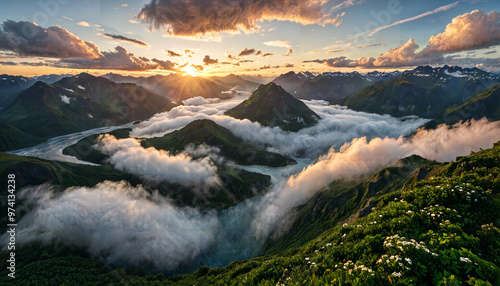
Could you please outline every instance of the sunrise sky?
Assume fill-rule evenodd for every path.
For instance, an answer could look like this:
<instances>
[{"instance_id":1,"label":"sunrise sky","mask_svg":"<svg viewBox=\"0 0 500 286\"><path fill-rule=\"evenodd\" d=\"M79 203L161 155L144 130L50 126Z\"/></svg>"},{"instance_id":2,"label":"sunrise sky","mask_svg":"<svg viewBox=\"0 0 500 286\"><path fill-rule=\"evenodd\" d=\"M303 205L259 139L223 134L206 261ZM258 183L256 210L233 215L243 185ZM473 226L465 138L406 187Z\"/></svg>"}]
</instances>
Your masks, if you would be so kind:
<instances>
[{"instance_id":1,"label":"sunrise sky","mask_svg":"<svg viewBox=\"0 0 500 286\"><path fill-rule=\"evenodd\" d=\"M54 73L79 73L85 71L98 75L110 72L135 75L178 72L196 75L253 74L280 74L291 70L316 72L331 71L360 71L405 69L424 64L437 65L447 64L481 68L492 71L499 71L500 31L500 3L495 0L430 1L418 0L348 0L344 1L310 0L184 0L103 1L41 0L2 1L0 5L0 73L29 76Z\"/></svg>"}]
</instances>

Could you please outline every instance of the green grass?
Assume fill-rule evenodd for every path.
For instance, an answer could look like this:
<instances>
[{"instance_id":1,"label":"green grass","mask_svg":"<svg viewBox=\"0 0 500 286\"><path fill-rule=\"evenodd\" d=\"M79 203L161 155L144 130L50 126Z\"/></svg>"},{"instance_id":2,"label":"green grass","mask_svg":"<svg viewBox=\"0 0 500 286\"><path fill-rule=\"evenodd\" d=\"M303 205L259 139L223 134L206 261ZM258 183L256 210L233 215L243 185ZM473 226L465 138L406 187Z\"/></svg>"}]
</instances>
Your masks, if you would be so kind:
<instances>
[{"instance_id":1,"label":"green grass","mask_svg":"<svg viewBox=\"0 0 500 286\"><path fill-rule=\"evenodd\" d=\"M444 74L436 73L429 76L416 76L409 74L404 74L390 81L374 83L360 91L349 96L343 102L346 106L354 110L399 116L416 115L429 118L436 118L441 116L445 109L456 107L475 96L479 90L484 90L491 86L492 83L484 82L474 78L466 77L462 78L450 77ZM481 112L477 112L474 116L479 116Z\"/></svg>"},{"instance_id":2,"label":"green grass","mask_svg":"<svg viewBox=\"0 0 500 286\"><path fill-rule=\"evenodd\" d=\"M356 216L359 210L350 211L351 215L345 224L333 223L326 231L302 245L271 254L266 254L247 260L234 262L222 268L202 267L195 272L167 277L161 274L143 276L140 271L105 268L94 260L75 250L64 253L51 252L49 247L34 247L25 252L19 252L21 264L17 271L24 274L15 283L29 283L29 278L54 276L58 283L72 284L79 281L99 282L103 285L116 285L122 283L129 285L378 285L500 285L500 141L491 149L457 158L456 162L437 164L412 156L394 167L382 171L360 185L372 183L371 189L375 194L371 211L361 216ZM70 265L78 266L71 269L73 274L65 277L55 276L58 270L65 273ZM61 261L72 261L59 270L56 265ZM94 272L94 279L80 278L78 274L87 275ZM1 269L0 279L6 280L7 269ZM325 190L325 197L333 190ZM5 252L1 258L6 259Z\"/></svg>"},{"instance_id":3,"label":"green grass","mask_svg":"<svg viewBox=\"0 0 500 286\"><path fill-rule=\"evenodd\" d=\"M9 124L0 121L0 134L3 134L0 138L0 151L9 151L23 148L40 144L46 141L46 139L31 135L16 128Z\"/></svg>"},{"instance_id":4,"label":"green grass","mask_svg":"<svg viewBox=\"0 0 500 286\"><path fill-rule=\"evenodd\" d=\"M263 165L275 167L279 167L292 164L296 164L295 160L288 158L276 153L266 151L245 142L241 139L233 135L230 131L210 120L195 120L183 128L168 134L162 137L147 139L141 142L142 146L146 148L151 147L176 153L185 150L190 143L196 146L203 144L219 148L221 155L230 160L242 165Z\"/></svg>"}]
</instances>

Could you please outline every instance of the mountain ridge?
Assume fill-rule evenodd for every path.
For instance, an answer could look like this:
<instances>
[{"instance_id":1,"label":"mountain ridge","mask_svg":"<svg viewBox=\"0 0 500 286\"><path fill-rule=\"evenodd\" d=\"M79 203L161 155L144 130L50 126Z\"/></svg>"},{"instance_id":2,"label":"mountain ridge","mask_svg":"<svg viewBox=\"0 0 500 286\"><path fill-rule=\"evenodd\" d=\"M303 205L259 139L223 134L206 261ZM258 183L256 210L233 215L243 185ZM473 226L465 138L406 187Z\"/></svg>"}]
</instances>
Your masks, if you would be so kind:
<instances>
[{"instance_id":1,"label":"mountain ridge","mask_svg":"<svg viewBox=\"0 0 500 286\"><path fill-rule=\"evenodd\" d=\"M287 131L296 132L305 127L309 127L317 123L320 117L310 109L301 101L295 98L280 86L273 82L271 82L256 89L249 98L245 100L237 106L225 112L226 115L239 119L248 119L251 121L258 122L265 126L279 126L282 130Z\"/></svg>"}]
</instances>

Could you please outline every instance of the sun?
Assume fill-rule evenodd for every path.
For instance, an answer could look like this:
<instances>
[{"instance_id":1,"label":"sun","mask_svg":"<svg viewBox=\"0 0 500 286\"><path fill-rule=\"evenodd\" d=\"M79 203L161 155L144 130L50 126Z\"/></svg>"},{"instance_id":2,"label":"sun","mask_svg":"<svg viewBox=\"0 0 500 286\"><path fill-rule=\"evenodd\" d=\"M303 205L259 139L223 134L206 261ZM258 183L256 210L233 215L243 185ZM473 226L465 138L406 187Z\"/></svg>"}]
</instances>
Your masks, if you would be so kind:
<instances>
[{"instance_id":1,"label":"sun","mask_svg":"<svg viewBox=\"0 0 500 286\"><path fill-rule=\"evenodd\" d=\"M183 68L183 71L187 74L191 76L196 76L197 74L197 72L195 68L191 66L187 66Z\"/></svg>"}]
</instances>

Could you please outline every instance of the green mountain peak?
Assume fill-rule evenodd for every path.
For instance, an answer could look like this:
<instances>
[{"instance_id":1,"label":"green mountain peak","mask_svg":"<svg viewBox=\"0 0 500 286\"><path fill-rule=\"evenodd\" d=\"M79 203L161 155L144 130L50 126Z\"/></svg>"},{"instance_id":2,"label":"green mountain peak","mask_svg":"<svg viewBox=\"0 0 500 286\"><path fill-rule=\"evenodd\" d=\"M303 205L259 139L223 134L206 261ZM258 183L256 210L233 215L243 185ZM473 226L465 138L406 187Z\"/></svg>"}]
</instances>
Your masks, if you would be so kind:
<instances>
[{"instance_id":1,"label":"green mountain peak","mask_svg":"<svg viewBox=\"0 0 500 286\"><path fill-rule=\"evenodd\" d=\"M249 98L234 108L224 113L238 119L248 119L255 122L258 122L265 126L277 126L286 131L296 132L303 128L312 126L318 122L319 116L310 109L301 101L295 98L278 85L273 82L261 85L252 93Z\"/></svg>"}]
</instances>

